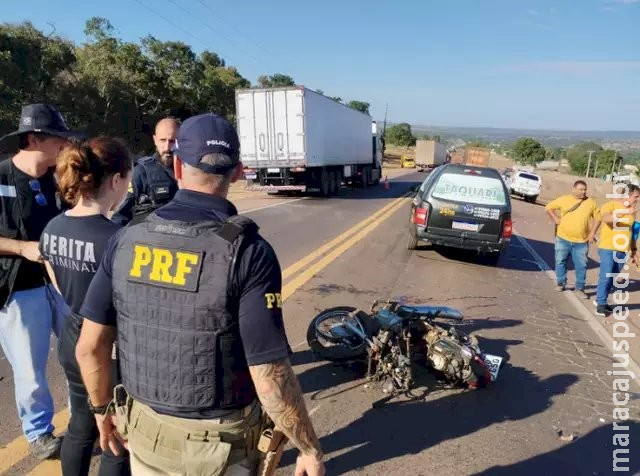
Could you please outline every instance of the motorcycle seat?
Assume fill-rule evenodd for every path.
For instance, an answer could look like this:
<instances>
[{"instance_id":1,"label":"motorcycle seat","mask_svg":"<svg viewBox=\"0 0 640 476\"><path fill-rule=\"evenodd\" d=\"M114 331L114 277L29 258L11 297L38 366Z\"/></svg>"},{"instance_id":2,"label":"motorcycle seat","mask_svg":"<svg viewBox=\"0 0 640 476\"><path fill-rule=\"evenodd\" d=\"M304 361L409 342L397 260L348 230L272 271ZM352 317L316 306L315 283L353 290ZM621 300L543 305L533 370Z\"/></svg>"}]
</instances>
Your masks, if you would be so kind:
<instances>
[{"instance_id":1,"label":"motorcycle seat","mask_svg":"<svg viewBox=\"0 0 640 476\"><path fill-rule=\"evenodd\" d=\"M417 314L432 318L439 318L459 320L463 320L463 315L459 310L446 306L429 306L419 305L415 306L407 305L403 305L398 308L396 312L400 314L408 313L409 314Z\"/></svg>"}]
</instances>

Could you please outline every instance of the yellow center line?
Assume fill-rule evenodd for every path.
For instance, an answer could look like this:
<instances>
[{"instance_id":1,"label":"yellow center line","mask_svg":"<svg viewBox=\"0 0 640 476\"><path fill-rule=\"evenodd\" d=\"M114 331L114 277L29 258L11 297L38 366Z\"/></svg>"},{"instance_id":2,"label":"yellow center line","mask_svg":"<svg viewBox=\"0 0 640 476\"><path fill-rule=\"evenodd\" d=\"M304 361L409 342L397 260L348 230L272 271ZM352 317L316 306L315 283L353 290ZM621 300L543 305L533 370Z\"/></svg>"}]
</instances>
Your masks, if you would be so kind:
<instances>
[{"instance_id":1,"label":"yellow center line","mask_svg":"<svg viewBox=\"0 0 640 476\"><path fill-rule=\"evenodd\" d=\"M26 457L29 451L29 446L25 438L22 436L15 439L0 450L0 475ZM55 433L60 434L65 431L69 417L68 410L65 408L53 416L52 423L56 429Z\"/></svg>"},{"instance_id":2,"label":"yellow center line","mask_svg":"<svg viewBox=\"0 0 640 476\"><path fill-rule=\"evenodd\" d=\"M283 281L296 273L324 254L335 248L333 251L283 286L282 293L283 302L290 297L302 286L346 251L359 242L409 200L407 197L400 197L376 212L368 218L358 223L348 230L284 270L282 274ZM29 452L29 445L22 436L15 439L0 450L0 474L14 466L26 457ZM61 473L60 460L47 460L40 463L28 474L32 476L42 475L47 476ZM53 422L58 434L65 431L68 424L69 415L66 408L54 415Z\"/></svg>"},{"instance_id":3,"label":"yellow center line","mask_svg":"<svg viewBox=\"0 0 640 476\"><path fill-rule=\"evenodd\" d=\"M391 207L387 209L385 213L380 216L354 236L343 243L326 256L289 282L283 287L282 294L283 301L292 295L303 285L319 272L339 257L343 253L363 239L381 223L391 216L397 210L409 200L408 198L402 198L398 201L395 201Z\"/></svg>"},{"instance_id":4,"label":"yellow center line","mask_svg":"<svg viewBox=\"0 0 640 476\"><path fill-rule=\"evenodd\" d=\"M305 267L349 237L376 220L388 210L404 199L403 197L400 197L378 211L368 218L360 222L348 230L314 251L302 259L293 264L283 271L282 275L282 279L285 280Z\"/></svg>"}]
</instances>

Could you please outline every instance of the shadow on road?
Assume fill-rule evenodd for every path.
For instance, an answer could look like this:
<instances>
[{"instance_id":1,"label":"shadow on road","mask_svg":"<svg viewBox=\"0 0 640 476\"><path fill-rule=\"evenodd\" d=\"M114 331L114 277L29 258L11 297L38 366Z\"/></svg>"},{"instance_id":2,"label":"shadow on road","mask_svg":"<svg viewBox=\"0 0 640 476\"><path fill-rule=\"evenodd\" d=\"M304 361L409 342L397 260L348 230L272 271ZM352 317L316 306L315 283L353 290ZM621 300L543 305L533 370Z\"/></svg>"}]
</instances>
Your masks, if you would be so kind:
<instances>
[{"instance_id":1,"label":"shadow on road","mask_svg":"<svg viewBox=\"0 0 640 476\"><path fill-rule=\"evenodd\" d=\"M420 252L434 251L436 256L448 261L471 265L493 267L518 271L539 272L540 268L534 258L524 246L515 237L506 252L501 256L496 266L490 263L486 257L474 251L442 246L434 246L427 244L421 244L415 249ZM555 267L554 244L527 238L527 243L535 250L551 269ZM600 263L588 257L587 269L598 269ZM572 274L575 270L571 257L569 257L567 264L567 272ZM433 259L424 253L418 257L425 259Z\"/></svg>"},{"instance_id":2,"label":"shadow on road","mask_svg":"<svg viewBox=\"0 0 640 476\"><path fill-rule=\"evenodd\" d=\"M507 364L502 370L497 382L490 388L453 394L431 401L388 403L384 407L367 410L361 417L347 426L321 438L322 449L328 456L326 464L327 474L340 474L361 469L369 465L408 455L412 455L450 440L476 432L498 423L522 420L546 410L552 405L554 396L563 394L579 380L576 375L560 374L542 380L526 369ZM283 457L283 465L294 463L295 451L288 451ZM331 454L348 448L354 448L332 458Z\"/></svg>"},{"instance_id":3,"label":"shadow on road","mask_svg":"<svg viewBox=\"0 0 640 476\"><path fill-rule=\"evenodd\" d=\"M371 185L365 188L358 186L342 186L338 195L323 197L315 193L284 192L273 196L284 197L305 197L307 202L332 200L333 201L346 200L368 200L397 198L409 193L413 187L421 184L427 175L417 173L395 179L389 179L386 187L382 180L378 185Z\"/></svg>"},{"instance_id":4,"label":"shadow on road","mask_svg":"<svg viewBox=\"0 0 640 476\"><path fill-rule=\"evenodd\" d=\"M611 474L613 467L613 451L629 449L628 453L617 452L617 458L628 458L627 463L623 460L619 461L618 468L629 468L627 474L637 474L640 469L640 459L634 454L638 444L631 443L640 441L640 423L627 421L618 424L629 426L628 431L613 431L612 425L602 425L584 436L580 435L576 440L554 451L542 454L508 466L495 466L473 476L550 475L566 476L575 475L598 475ZM630 445L625 447L613 444L614 434L620 435L628 433Z\"/></svg>"}]
</instances>

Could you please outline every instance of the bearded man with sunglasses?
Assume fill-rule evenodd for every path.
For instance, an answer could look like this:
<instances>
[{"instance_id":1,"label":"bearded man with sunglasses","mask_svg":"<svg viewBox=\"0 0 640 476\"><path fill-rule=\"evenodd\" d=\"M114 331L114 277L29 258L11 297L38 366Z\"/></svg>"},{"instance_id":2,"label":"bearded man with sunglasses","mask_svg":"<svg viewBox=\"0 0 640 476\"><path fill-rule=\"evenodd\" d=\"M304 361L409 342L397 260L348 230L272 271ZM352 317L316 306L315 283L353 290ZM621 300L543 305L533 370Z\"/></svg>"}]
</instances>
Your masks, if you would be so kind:
<instances>
[{"instance_id":1,"label":"bearded man with sunglasses","mask_svg":"<svg viewBox=\"0 0 640 476\"><path fill-rule=\"evenodd\" d=\"M16 138L18 152L12 157L0 163L0 204L2 215L0 223L0 347L13 369L15 398L22 429L34 455L42 460L58 454L61 441L53 435L53 403L46 377L46 368L52 331L58 336L67 307L62 297L49 282L38 247L41 233L49 221L60 213L60 202L57 197L54 173L57 157L69 139L82 137L80 133L69 130L59 112L52 106L45 104L31 104L23 107L18 130L2 137L0 143L3 147ZM82 243L68 243L66 253L82 253Z\"/></svg>"}]
</instances>

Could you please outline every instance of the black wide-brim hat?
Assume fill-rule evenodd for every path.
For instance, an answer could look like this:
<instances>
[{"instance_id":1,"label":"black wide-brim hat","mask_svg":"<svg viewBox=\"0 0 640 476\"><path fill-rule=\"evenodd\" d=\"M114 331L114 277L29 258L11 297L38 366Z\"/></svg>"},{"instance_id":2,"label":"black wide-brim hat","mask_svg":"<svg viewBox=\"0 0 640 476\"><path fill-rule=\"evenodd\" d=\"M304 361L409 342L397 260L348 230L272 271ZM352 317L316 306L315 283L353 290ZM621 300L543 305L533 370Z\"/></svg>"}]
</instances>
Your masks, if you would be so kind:
<instances>
[{"instance_id":1,"label":"black wide-brim hat","mask_svg":"<svg viewBox=\"0 0 640 476\"><path fill-rule=\"evenodd\" d=\"M85 138L85 134L80 131L76 131L69 129L59 111L52 106L47 104L32 104L23 106L20 119L18 130L5 135L0 138L0 143L8 138L26 133L40 133L67 139L76 139L81 140Z\"/></svg>"}]
</instances>

